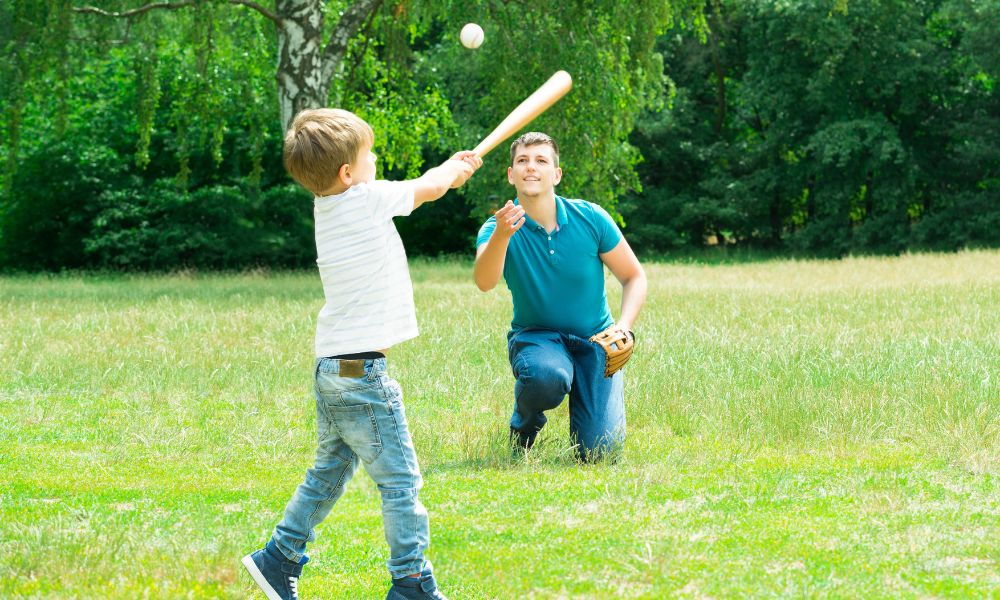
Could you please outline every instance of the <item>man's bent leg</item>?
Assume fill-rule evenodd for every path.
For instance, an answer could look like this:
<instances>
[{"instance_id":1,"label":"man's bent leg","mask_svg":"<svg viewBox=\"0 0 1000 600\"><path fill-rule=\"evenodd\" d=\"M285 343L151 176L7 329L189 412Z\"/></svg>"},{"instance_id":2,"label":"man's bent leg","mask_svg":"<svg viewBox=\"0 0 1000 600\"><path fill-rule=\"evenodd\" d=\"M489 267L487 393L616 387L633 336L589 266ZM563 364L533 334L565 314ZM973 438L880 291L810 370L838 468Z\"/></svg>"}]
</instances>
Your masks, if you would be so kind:
<instances>
[{"instance_id":1,"label":"man's bent leg","mask_svg":"<svg viewBox=\"0 0 1000 600\"><path fill-rule=\"evenodd\" d=\"M566 335L566 344L574 360L574 381L570 396L569 414L571 435L579 445L578 454L583 460L598 459L621 450L625 437L624 382L623 371L619 371L609 378L604 377L605 352L600 346L582 338Z\"/></svg>"},{"instance_id":2,"label":"man's bent leg","mask_svg":"<svg viewBox=\"0 0 1000 600\"><path fill-rule=\"evenodd\" d=\"M509 358L516 381L514 391L515 405L509 426L523 438L533 441L534 437L547 421L544 411L556 408L570 391L574 376L573 362L563 343L561 334L555 331L536 329L526 329L518 332L511 337L508 343Z\"/></svg>"}]
</instances>

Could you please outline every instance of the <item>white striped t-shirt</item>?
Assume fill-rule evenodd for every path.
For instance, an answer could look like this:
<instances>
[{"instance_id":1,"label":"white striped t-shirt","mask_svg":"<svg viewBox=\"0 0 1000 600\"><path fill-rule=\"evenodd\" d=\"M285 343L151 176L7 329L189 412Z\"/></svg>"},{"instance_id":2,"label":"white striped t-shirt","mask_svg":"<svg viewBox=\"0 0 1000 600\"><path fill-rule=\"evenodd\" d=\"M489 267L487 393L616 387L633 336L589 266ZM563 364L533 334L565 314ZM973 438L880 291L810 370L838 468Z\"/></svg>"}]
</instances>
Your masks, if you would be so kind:
<instances>
[{"instance_id":1,"label":"white striped t-shirt","mask_svg":"<svg viewBox=\"0 0 1000 600\"><path fill-rule=\"evenodd\" d=\"M317 357L372 351L388 348L418 335L412 287L404 248L391 217L408 215L413 211L414 193L412 183L380 181L353 186L341 194L315 198L314 206L317 260L326 301L318 316L315 347Z\"/></svg>"}]
</instances>

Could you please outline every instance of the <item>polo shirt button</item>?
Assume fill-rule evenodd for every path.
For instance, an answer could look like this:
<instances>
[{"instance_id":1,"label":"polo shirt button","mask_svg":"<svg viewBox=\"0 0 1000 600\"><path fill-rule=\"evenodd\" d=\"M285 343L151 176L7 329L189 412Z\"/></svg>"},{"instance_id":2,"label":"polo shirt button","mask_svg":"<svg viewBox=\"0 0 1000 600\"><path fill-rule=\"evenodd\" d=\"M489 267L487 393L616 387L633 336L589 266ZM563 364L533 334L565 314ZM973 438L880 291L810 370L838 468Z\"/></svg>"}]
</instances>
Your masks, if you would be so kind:
<instances>
[{"instance_id":1,"label":"polo shirt button","mask_svg":"<svg viewBox=\"0 0 1000 600\"><path fill-rule=\"evenodd\" d=\"M551 241L552 237L550 236L548 236L548 240Z\"/></svg>"},{"instance_id":2,"label":"polo shirt button","mask_svg":"<svg viewBox=\"0 0 1000 600\"><path fill-rule=\"evenodd\" d=\"M550 254L554 254L555 252L554 250L550 250Z\"/></svg>"}]
</instances>

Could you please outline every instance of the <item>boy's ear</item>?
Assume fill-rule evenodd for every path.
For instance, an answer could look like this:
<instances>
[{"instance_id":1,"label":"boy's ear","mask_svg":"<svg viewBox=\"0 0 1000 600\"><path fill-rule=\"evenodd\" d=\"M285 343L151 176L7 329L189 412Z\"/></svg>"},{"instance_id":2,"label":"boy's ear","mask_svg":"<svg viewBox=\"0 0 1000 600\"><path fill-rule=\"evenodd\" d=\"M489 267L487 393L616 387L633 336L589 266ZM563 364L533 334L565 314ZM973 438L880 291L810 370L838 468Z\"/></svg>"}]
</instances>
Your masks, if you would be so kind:
<instances>
[{"instance_id":1,"label":"boy's ear","mask_svg":"<svg viewBox=\"0 0 1000 600\"><path fill-rule=\"evenodd\" d=\"M555 175L553 183L554 186L559 184L561 182L562 172L561 168L556 167L555 171Z\"/></svg>"},{"instance_id":2,"label":"boy's ear","mask_svg":"<svg viewBox=\"0 0 1000 600\"><path fill-rule=\"evenodd\" d=\"M338 175L341 182L342 183L350 188L352 177L350 170L350 163L346 163L338 170Z\"/></svg>"}]
</instances>

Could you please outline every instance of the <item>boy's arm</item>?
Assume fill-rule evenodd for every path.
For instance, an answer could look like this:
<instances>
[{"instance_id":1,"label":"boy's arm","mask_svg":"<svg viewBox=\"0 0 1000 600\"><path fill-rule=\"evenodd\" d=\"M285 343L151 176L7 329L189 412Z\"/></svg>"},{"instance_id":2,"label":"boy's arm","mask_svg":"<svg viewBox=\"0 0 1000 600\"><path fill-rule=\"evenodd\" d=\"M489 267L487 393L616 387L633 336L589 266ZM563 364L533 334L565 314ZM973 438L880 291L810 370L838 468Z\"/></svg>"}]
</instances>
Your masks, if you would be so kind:
<instances>
[{"instance_id":1,"label":"boy's arm","mask_svg":"<svg viewBox=\"0 0 1000 600\"><path fill-rule=\"evenodd\" d=\"M461 187L482 164L482 159L471 151L463 151L456 154L442 164L427 171L417 179L412 180L414 188L414 210L425 202L437 200L441 197L450 189Z\"/></svg>"},{"instance_id":2,"label":"boy's arm","mask_svg":"<svg viewBox=\"0 0 1000 600\"><path fill-rule=\"evenodd\" d=\"M474 279L478 288L482 291L488 291L494 288L502 275L509 241L516 231L522 227L525 221L523 208L508 201L505 206L495 212L496 226L488 242L481 244L478 248L474 268Z\"/></svg>"}]
</instances>

